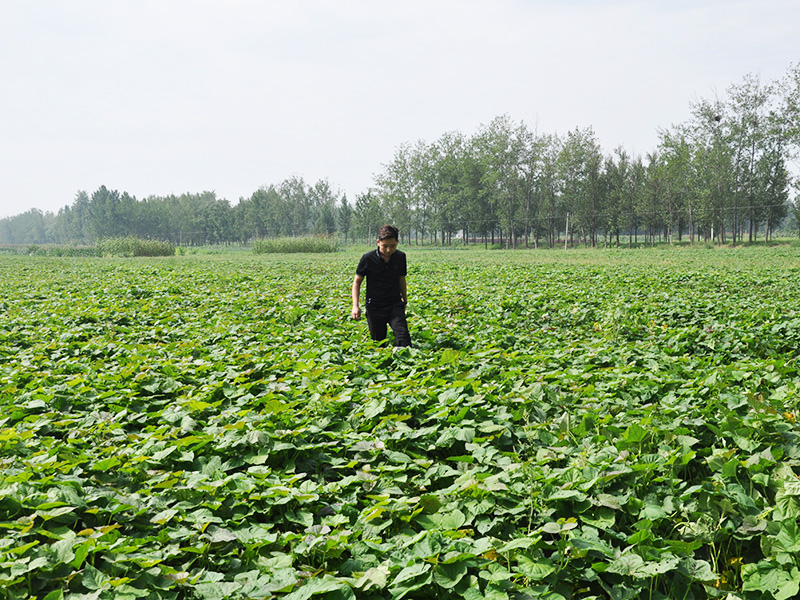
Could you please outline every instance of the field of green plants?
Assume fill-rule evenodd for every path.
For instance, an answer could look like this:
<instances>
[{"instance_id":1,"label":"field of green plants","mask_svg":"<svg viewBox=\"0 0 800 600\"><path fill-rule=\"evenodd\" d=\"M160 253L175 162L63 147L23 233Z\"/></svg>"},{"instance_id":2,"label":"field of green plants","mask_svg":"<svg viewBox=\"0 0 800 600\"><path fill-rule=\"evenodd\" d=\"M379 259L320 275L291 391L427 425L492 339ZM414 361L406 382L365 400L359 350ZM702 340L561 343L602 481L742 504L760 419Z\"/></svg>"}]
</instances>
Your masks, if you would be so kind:
<instances>
[{"instance_id":1,"label":"field of green plants","mask_svg":"<svg viewBox=\"0 0 800 600\"><path fill-rule=\"evenodd\" d=\"M181 256L166 258L0 257L0 598L93 599L452 599L729 598L782 600L797 597L800 582L800 399L800 251L794 248L568 251L417 250L409 246L409 322L415 347L395 351L370 343L364 321L350 321L350 283L361 249L322 255Z\"/></svg>"}]
</instances>

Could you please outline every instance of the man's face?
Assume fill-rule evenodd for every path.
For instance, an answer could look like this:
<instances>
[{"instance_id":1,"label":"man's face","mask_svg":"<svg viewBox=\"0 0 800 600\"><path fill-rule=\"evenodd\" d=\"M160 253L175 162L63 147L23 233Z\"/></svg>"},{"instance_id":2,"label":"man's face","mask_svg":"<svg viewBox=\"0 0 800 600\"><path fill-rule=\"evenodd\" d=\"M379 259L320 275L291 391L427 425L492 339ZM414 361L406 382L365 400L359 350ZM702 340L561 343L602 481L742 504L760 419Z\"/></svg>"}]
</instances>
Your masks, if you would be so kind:
<instances>
[{"instance_id":1,"label":"man's face","mask_svg":"<svg viewBox=\"0 0 800 600\"><path fill-rule=\"evenodd\" d=\"M398 244L398 239L389 238L384 240L377 240L378 249L381 255L382 256L387 259L396 251Z\"/></svg>"}]
</instances>

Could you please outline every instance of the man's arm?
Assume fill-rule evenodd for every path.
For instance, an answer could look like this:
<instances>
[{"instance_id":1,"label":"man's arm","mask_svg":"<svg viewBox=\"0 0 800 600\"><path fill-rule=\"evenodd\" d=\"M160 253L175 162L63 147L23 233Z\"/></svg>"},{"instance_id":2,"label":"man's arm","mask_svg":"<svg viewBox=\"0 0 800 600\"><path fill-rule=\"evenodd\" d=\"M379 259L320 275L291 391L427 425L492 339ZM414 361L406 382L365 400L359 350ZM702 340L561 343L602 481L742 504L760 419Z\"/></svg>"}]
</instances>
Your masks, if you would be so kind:
<instances>
[{"instance_id":1,"label":"man's arm","mask_svg":"<svg viewBox=\"0 0 800 600\"><path fill-rule=\"evenodd\" d=\"M403 303L406 304L408 303L407 296L407 284L405 276L399 278L400 295Z\"/></svg>"},{"instance_id":2,"label":"man's arm","mask_svg":"<svg viewBox=\"0 0 800 600\"><path fill-rule=\"evenodd\" d=\"M360 293L361 283L365 277L357 275L354 278L352 286L352 310L351 314L352 318L358 320L361 316L361 311L359 303L360 297Z\"/></svg>"}]
</instances>

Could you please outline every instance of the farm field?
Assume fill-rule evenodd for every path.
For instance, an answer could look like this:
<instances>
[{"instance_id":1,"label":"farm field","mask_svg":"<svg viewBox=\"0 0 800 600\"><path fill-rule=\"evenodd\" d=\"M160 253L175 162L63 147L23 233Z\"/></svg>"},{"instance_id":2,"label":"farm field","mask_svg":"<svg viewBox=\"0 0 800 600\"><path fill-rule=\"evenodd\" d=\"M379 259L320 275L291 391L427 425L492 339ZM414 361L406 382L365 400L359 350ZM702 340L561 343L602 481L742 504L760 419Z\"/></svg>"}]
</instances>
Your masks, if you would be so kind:
<instances>
[{"instance_id":1,"label":"farm field","mask_svg":"<svg viewBox=\"0 0 800 600\"><path fill-rule=\"evenodd\" d=\"M476 599L795 598L800 590L800 399L800 249L788 248L572 251L419 250L409 245L409 323L415 347L396 351L371 344L364 321L350 321L350 285L360 250L326 255L184 256L160 260L0 256L0 598L93 599L97 598Z\"/></svg>"}]
</instances>

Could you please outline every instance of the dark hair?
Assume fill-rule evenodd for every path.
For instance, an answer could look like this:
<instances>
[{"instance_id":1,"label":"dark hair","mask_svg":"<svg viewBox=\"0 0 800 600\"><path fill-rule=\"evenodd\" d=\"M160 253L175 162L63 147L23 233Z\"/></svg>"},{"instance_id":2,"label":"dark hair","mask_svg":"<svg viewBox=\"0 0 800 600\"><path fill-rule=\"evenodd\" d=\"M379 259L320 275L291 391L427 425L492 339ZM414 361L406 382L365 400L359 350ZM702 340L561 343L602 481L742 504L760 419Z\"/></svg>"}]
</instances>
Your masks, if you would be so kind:
<instances>
[{"instance_id":1,"label":"dark hair","mask_svg":"<svg viewBox=\"0 0 800 600\"><path fill-rule=\"evenodd\" d=\"M399 231L396 227L387 224L380 228L378 232L377 239L381 241L388 239L394 239L399 241Z\"/></svg>"}]
</instances>

